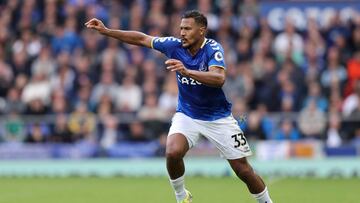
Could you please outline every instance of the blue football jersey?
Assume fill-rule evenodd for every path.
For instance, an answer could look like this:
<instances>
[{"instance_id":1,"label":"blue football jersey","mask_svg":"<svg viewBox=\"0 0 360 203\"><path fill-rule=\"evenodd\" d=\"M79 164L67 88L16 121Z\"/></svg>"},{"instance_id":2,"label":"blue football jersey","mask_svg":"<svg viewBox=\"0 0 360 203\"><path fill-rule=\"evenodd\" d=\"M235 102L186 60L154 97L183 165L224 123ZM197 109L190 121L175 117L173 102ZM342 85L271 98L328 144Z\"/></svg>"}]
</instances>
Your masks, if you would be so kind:
<instances>
[{"instance_id":1,"label":"blue football jersey","mask_svg":"<svg viewBox=\"0 0 360 203\"><path fill-rule=\"evenodd\" d=\"M177 81L179 90L177 111L181 112L190 117L196 119L208 121L212 121L229 116L231 113L231 103L227 100L222 88L218 88L206 86L195 80L193 78L185 77L178 73L176 73ZM225 68L224 53L223 49L219 43L211 39L207 39L206 38L199 51L193 57L187 49L182 47L181 40L174 37L155 37L152 41L151 47L163 53L169 58L180 60L187 69L201 71L209 71L209 67L214 66Z\"/></svg>"}]
</instances>

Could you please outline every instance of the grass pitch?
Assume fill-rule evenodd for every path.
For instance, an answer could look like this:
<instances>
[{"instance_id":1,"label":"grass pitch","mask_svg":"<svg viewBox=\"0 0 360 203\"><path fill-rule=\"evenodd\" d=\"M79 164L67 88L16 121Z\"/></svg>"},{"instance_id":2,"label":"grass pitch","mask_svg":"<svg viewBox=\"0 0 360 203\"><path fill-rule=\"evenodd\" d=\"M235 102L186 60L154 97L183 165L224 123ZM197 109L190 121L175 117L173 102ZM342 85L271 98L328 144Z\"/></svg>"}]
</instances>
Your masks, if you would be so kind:
<instances>
[{"instance_id":1,"label":"grass pitch","mask_svg":"<svg viewBox=\"0 0 360 203\"><path fill-rule=\"evenodd\" d=\"M175 198L166 178L154 178L148 177L130 178L126 177L122 178L115 178L0 178L0 203L176 203ZM359 197L360 179L304 179L270 179L266 180L272 197L275 203L356 203L360 202ZM186 180L187 188L194 194L193 203L256 203L248 192L244 184L240 181L233 177L219 178L211 178L189 177Z\"/></svg>"}]
</instances>

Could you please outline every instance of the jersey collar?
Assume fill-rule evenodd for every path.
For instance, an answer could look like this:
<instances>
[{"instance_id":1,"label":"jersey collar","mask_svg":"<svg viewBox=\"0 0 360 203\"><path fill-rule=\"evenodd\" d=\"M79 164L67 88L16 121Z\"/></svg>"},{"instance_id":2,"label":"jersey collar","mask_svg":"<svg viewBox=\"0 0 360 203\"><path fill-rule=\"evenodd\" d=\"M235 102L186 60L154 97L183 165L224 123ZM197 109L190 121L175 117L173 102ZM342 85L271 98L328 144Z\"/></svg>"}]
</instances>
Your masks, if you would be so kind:
<instances>
[{"instance_id":1,"label":"jersey collar","mask_svg":"<svg viewBox=\"0 0 360 203\"><path fill-rule=\"evenodd\" d=\"M200 48L202 49L205 45L207 40L207 38L204 38L204 40Z\"/></svg>"}]
</instances>

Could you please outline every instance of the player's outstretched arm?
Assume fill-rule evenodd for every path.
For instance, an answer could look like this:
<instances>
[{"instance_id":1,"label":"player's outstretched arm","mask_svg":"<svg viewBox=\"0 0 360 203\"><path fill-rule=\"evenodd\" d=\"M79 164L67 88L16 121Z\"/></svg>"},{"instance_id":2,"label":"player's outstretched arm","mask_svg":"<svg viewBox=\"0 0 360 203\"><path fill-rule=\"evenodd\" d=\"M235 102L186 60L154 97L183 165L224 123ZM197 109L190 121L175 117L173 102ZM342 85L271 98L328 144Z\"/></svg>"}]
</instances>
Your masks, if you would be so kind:
<instances>
[{"instance_id":1,"label":"player's outstretched arm","mask_svg":"<svg viewBox=\"0 0 360 203\"><path fill-rule=\"evenodd\" d=\"M181 75L192 78L201 83L208 86L221 88L223 85L225 81L226 74L224 69L220 67L215 66L211 66L207 72L198 71L194 70L190 70L186 68L185 67L181 61L174 59L170 59L165 62L166 66L167 64L167 69L171 71L176 71L180 73Z\"/></svg>"},{"instance_id":2,"label":"player's outstretched arm","mask_svg":"<svg viewBox=\"0 0 360 203\"><path fill-rule=\"evenodd\" d=\"M94 18L85 23L85 26L88 28L93 29L104 35L111 37L112 37L126 43L134 45L142 46L146 47L151 48L151 41L153 37L137 31L130 31L118 30L110 29L105 26L101 20Z\"/></svg>"}]
</instances>

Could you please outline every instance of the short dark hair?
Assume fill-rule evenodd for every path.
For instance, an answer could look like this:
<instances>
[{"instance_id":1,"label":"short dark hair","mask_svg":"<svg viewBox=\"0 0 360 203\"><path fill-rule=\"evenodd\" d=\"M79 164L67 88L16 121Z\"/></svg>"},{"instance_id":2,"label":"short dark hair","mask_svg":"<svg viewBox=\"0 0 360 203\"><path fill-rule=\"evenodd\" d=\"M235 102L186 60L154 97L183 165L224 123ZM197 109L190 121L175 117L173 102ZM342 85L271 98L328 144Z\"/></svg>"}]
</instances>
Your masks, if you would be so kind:
<instances>
[{"instance_id":1,"label":"short dark hair","mask_svg":"<svg viewBox=\"0 0 360 203\"><path fill-rule=\"evenodd\" d=\"M204 14L203 14L197 10L189 10L191 11L187 11L183 14L182 18L193 18L197 24L199 24L205 27L206 29L207 27L207 19Z\"/></svg>"}]
</instances>

